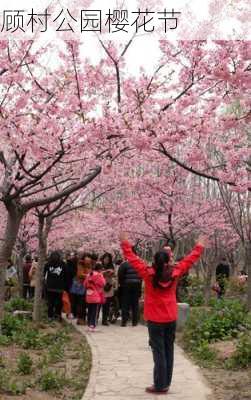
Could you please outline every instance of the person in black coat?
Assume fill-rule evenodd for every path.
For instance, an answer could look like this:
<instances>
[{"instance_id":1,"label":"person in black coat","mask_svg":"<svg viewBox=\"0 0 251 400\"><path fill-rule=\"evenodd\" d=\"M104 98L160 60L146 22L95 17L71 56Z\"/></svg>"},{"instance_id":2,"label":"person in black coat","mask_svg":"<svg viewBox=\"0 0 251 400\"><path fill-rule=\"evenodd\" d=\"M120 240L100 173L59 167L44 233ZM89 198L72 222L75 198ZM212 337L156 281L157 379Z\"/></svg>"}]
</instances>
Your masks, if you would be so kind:
<instances>
[{"instance_id":1,"label":"person in black coat","mask_svg":"<svg viewBox=\"0 0 251 400\"><path fill-rule=\"evenodd\" d=\"M222 298L224 296L225 292L225 288L226 280L229 279L230 273L230 268L227 262L226 258L222 258L221 262L217 265L216 270L216 280L219 286L218 297L218 298Z\"/></svg>"},{"instance_id":2,"label":"person in black coat","mask_svg":"<svg viewBox=\"0 0 251 400\"><path fill-rule=\"evenodd\" d=\"M141 294L142 280L138 275L136 271L129 263L125 261L120 266L118 272L118 277L119 285L121 289L121 299L122 317L122 321L121 326L126 326L129 317L129 313L131 309L132 315L132 325L135 326L138 324L139 318L139 301Z\"/></svg>"},{"instance_id":3,"label":"person in black coat","mask_svg":"<svg viewBox=\"0 0 251 400\"><path fill-rule=\"evenodd\" d=\"M71 313L67 314L67 318L72 319L73 315L72 310L74 309L73 298L71 295L70 291L72 287L73 281L77 274L77 271L78 259L76 254L72 252L73 253L67 253L65 258L66 260L66 291L68 295L70 301L71 309Z\"/></svg>"},{"instance_id":4,"label":"person in black coat","mask_svg":"<svg viewBox=\"0 0 251 400\"><path fill-rule=\"evenodd\" d=\"M109 325L108 321L110 316L110 309L112 301L114 297L114 279L115 273L112 256L111 254L106 252L107 253L104 253L100 260L102 264L103 270L103 275L106 281L104 288L105 303L102 306L102 325L108 326Z\"/></svg>"},{"instance_id":5,"label":"person in black coat","mask_svg":"<svg viewBox=\"0 0 251 400\"><path fill-rule=\"evenodd\" d=\"M74 254L76 253L71 253L66 255L66 291L69 293L71 287L74 279L77 273L77 268L78 260L76 255Z\"/></svg>"},{"instance_id":6,"label":"person in black coat","mask_svg":"<svg viewBox=\"0 0 251 400\"><path fill-rule=\"evenodd\" d=\"M48 311L48 319L56 319L61 321L62 303L62 295L64 290L66 290L66 266L62 259L60 253L57 251L53 251L49 257L44 269L46 290L47 291Z\"/></svg>"}]
</instances>

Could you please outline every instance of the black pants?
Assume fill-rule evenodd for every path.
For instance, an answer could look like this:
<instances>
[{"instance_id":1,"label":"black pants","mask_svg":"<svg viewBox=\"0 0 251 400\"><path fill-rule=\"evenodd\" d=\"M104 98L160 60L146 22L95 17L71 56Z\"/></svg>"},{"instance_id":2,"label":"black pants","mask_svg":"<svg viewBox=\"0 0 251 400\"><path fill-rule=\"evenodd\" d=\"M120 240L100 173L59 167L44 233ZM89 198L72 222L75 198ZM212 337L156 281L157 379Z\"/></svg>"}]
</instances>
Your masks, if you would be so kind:
<instances>
[{"instance_id":1,"label":"black pants","mask_svg":"<svg viewBox=\"0 0 251 400\"><path fill-rule=\"evenodd\" d=\"M95 327L96 325L98 309L98 304L91 303L89 304L88 305L88 318L87 316L88 322L88 326L92 326Z\"/></svg>"},{"instance_id":2,"label":"black pants","mask_svg":"<svg viewBox=\"0 0 251 400\"><path fill-rule=\"evenodd\" d=\"M172 379L173 370L174 352L174 345L176 326L176 322L163 323L159 323L148 321L148 328L150 341L150 345L152 349L154 365L153 375L154 385L157 390L161 390L166 388L170 386Z\"/></svg>"},{"instance_id":3,"label":"black pants","mask_svg":"<svg viewBox=\"0 0 251 400\"><path fill-rule=\"evenodd\" d=\"M72 313L75 318L80 319L85 321L87 312L86 313L87 305L85 299L86 298L82 295L70 294L70 298L72 310Z\"/></svg>"},{"instance_id":4,"label":"black pants","mask_svg":"<svg viewBox=\"0 0 251 400\"><path fill-rule=\"evenodd\" d=\"M23 284L23 298L26 299L31 299L32 297L32 289L30 285L28 284Z\"/></svg>"},{"instance_id":5,"label":"black pants","mask_svg":"<svg viewBox=\"0 0 251 400\"><path fill-rule=\"evenodd\" d=\"M112 299L112 297L107 297L105 302L102 307L102 323L107 323L108 321L110 310L110 306Z\"/></svg>"},{"instance_id":6,"label":"black pants","mask_svg":"<svg viewBox=\"0 0 251 400\"><path fill-rule=\"evenodd\" d=\"M56 292L48 290L47 291L48 311L48 318L53 319L51 318L55 318L61 320L62 306L63 306L62 299L62 292Z\"/></svg>"},{"instance_id":7,"label":"black pants","mask_svg":"<svg viewBox=\"0 0 251 400\"><path fill-rule=\"evenodd\" d=\"M30 287L30 298L34 298L35 292L35 287Z\"/></svg>"},{"instance_id":8,"label":"black pants","mask_svg":"<svg viewBox=\"0 0 251 400\"><path fill-rule=\"evenodd\" d=\"M122 311L122 324L126 324L128 320L130 310L132 313L132 324L135 325L138 323L139 317L139 305L140 291L138 287L134 286L126 286L122 288L122 305L121 303Z\"/></svg>"}]
</instances>

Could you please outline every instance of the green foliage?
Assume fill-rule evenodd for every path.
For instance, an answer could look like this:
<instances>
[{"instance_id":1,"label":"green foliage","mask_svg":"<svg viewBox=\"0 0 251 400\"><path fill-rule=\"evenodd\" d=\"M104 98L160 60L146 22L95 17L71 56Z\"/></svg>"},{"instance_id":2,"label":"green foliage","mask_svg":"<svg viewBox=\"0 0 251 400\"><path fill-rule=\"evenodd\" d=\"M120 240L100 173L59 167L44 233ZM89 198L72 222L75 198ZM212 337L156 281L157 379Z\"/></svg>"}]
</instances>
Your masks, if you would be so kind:
<instances>
[{"instance_id":1,"label":"green foliage","mask_svg":"<svg viewBox=\"0 0 251 400\"><path fill-rule=\"evenodd\" d=\"M32 303L22 298L18 297L15 297L10 300L11 301L6 302L4 307L5 309L5 311L10 312L17 310L26 311L32 311L33 305Z\"/></svg>"},{"instance_id":2,"label":"green foliage","mask_svg":"<svg viewBox=\"0 0 251 400\"><path fill-rule=\"evenodd\" d=\"M54 345L55 343L64 344L68 342L69 342L70 338L69 334L70 332L67 326L62 329L58 330L54 333L51 333L43 335L43 341L46 346L50 346L53 342Z\"/></svg>"},{"instance_id":3,"label":"green foliage","mask_svg":"<svg viewBox=\"0 0 251 400\"><path fill-rule=\"evenodd\" d=\"M0 392L6 393L12 395L18 395L25 394L26 388L26 384L23 382L19 382L15 380L11 376L11 372L5 369L0 369Z\"/></svg>"},{"instance_id":4,"label":"green foliage","mask_svg":"<svg viewBox=\"0 0 251 400\"><path fill-rule=\"evenodd\" d=\"M14 337L15 342L17 343L25 349L41 349L46 346L45 345L43 341L43 337L42 336L37 329L27 328L29 329L24 329L20 334Z\"/></svg>"},{"instance_id":5,"label":"green foliage","mask_svg":"<svg viewBox=\"0 0 251 400\"><path fill-rule=\"evenodd\" d=\"M69 388L69 400L80 398L86 386L88 380L91 361L91 357L89 348L83 337L80 343L71 342L73 329L67 326L55 324L55 330L50 329L48 334L48 324L38 325L20 316L15 316L7 312L0 324L3 331L0 337L0 345L12 345L15 343L17 347L30 350L29 355L27 351L23 351L18 357L16 363L16 368L13 369L12 362L7 358L0 357L0 398L2 393L8 395L20 395L25 393L27 387L33 387L45 391L51 390L57 394L67 385ZM80 365L74 371L74 379L68 379L65 375L65 369L62 370L61 365L56 364L65 359L69 359L68 350L72 353L76 353L76 359L81 358ZM39 358L33 367L32 359L34 352ZM67 349L67 353L65 357L65 349Z\"/></svg>"},{"instance_id":6,"label":"green foliage","mask_svg":"<svg viewBox=\"0 0 251 400\"><path fill-rule=\"evenodd\" d=\"M87 344L86 340L83 337L83 343L77 345L74 349L75 354L71 357L78 360L80 356L81 357L81 361L76 372L74 376L74 379L71 379L70 384L70 385L74 390L76 394L77 395L72 398L77 400L77 399L81 398L87 384L89 378L89 374L91 366L91 354L90 349Z\"/></svg>"},{"instance_id":7,"label":"green foliage","mask_svg":"<svg viewBox=\"0 0 251 400\"><path fill-rule=\"evenodd\" d=\"M0 346L8 346L11 342L11 341L10 337L9 337L5 335L0 335Z\"/></svg>"},{"instance_id":8,"label":"green foliage","mask_svg":"<svg viewBox=\"0 0 251 400\"><path fill-rule=\"evenodd\" d=\"M33 364L32 360L28 354L26 353L21 353L19 356L17 366L18 372L24 375L28 375L31 374L32 368L32 364Z\"/></svg>"},{"instance_id":9,"label":"green foliage","mask_svg":"<svg viewBox=\"0 0 251 400\"><path fill-rule=\"evenodd\" d=\"M187 284L188 286L184 289L182 291L182 288L179 290L181 303L182 302L183 302L187 303L192 306L201 306L205 304L204 288L204 284L203 280L200 279L195 277L188 276L187 279Z\"/></svg>"},{"instance_id":10,"label":"green foliage","mask_svg":"<svg viewBox=\"0 0 251 400\"><path fill-rule=\"evenodd\" d=\"M7 386L5 390L8 393L12 395L20 395L25 394L26 390L26 386L25 383L21 382L17 382L12 380L8 383L7 382Z\"/></svg>"},{"instance_id":11,"label":"green foliage","mask_svg":"<svg viewBox=\"0 0 251 400\"><path fill-rule=\"evenodd\" d=\"M64 351L63 346L56 343L54 345L50 346L48 356L49 363L56 363L62 361L64 358Z\"/></svg>"},{"instance_id":12,"label":"green foliage","mask_svg":"<svg viewBox=\"0 0 251 400\"><path fill-rule=\"evenodd\" d=\"M20 333L23 330L27 323L26 322L26 321L21 318L17 316L13 316L12 314L5 314L2 320L1 321L1 334L11 338L15 335Z\"/></svg>"},{"instance_id":13,"label":"green foliage","mask_svg":"<svg viewBox=\"0 0 251 400\"><path fill-rule=\"evenodd\" d=\"M54 390L58 390L62 388L67 382L64 376L58 374L58 373L48 369L44 369L40 377L38 382L40 386L41 390L46 391Z\"/></svg>"},{"instance_id":14,"label":"green foliage","mask_svg":"<svg viewBox=\"0 0 251 400\"><path fill-rule=\"evenodd\" d=\"M229 368L246 368L250 366L251 364L251 332L249 331L242 333L239 337L239 338L235 352L230 359L226 361L226 367Z\"/></svg>"},{"instance_id":15,"label":"green foliage","mask_svg":"<svg viewBox=\"0 0 251 400\"><path fill-rule=\"evenodd\" d=\"M3 355L0 354L0 368L5 368L5 361Z\"/></svg>"},{"instance_id":16,"label":"green foliage","mask_svg":"<svg viewBox=\"0 0 251 400\"><path fill-rule=\"evenodd\" d=\"M193 310L192 315L187 324L186 327L184 338L187 345L192 347L197 345L202 340L206 340L210 342L218 340L222 340L237 336L239 331L249 326L249 321L247 317L247 311L244 305L240 301L234 300L218 300L213 303L211 308L206 308L198 310Z\"/></svg>"},{"instance_id":17,"label":"green foliage","mask_svg":"<svg viewBox=\"0 0 251 400\"><path fill-rule=\"evenodd\" d=\"M209 364L212 362L214 362L216 359L216 351L212 350L209 346L209 344L207 340L201 340L197 347L195 348L194 349L193 353L196 358L200 360Z\"/></svg>"},{"instance_id":18,"label":"green foliage","mask_svg":"<svg viewBox=\"0 0 251 400\"><path fill-rule=\"evenodd\" d=\"M211 301L211 307L193 310L191 316L186 325L183 337L185 348L193 353L195 357L203 361L213 361L215 357L215 352L209 348L208 344L219 340L224 340L238 337L240 333L245 331L251 328L251 321L250 314L248 314L245 306L240 301L227 299L225 300L215 300ZM239 355L243 351L245 346L240 342L238 353ZM248 358L249 354L244 357ZM248 352L250 350L244 350Z\"/></svg>"}]
</instances>

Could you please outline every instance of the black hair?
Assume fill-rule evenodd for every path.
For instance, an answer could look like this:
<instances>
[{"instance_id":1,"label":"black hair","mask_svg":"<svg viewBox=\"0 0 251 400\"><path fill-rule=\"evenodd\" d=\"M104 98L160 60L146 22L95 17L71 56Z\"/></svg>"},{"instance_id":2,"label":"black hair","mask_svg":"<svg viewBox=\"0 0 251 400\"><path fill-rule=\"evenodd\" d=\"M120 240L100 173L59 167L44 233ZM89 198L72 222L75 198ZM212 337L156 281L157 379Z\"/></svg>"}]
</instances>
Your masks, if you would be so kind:
<instances>
[{"instance_id":1,"label":"black hair","mask_svg":"<svg viewBox=\"0 0 251 400\"><path fill-rule=\"evenodd\" d=\"M61 253L58 251L53 251L50 255L48 259L48 263L54 266L61 263L62 261Z\"/></svg>"},{"instance_id":2,"label":"black hair","mask_svg":"<svg viewBox=\"0 0 251 400\"><path fill-rule=\"evenodd\" d=\"M25 258L26 263L27 262L31 262L32 260L32 259L31 255L27 254Z\"/></svg>"},{"instance_id":3,"label":"black hair","mask_svg":"<svg viewBox=\"0 0 251 400\"><path fill-rule=\"evenodd\" d=\"M107 256L109 259L108 265L113 265L113 262L111 253L106 252L106 253L103 254L100 260L101 260L102 264L104 264L104 260Z\"/></svg>"},{"instance_id":4,"label":"black hair","mask_svg":"<svg viewBox=\"0 0 251 400\"><path fill-rule=\"evenodd\" d=\"M94 268L95 271L101 271L103 268L103 266L101 262L97 262Z\"/></svg>"},{"instance_id":5,"label":"black hair","mask_svg":"<svg viewBox=\"0 0 251 400\"><path fill-rule=\"evenodd\" d=\"M86 259L84 258L88 258L87 257L92 259L92 254L87 252L83 253L80 257L80 261L84 261Z\"/></svg>"},{"instance_id":6,"label":"black hair","mask_svg":"<svg viewBox=\"0 0 251 400\"><path fill-rule=\"evenodd\" d=\"M165 251L160 251L155 254L153 267L155 271L155 273L152 279L152 283L154 288L163 288L160 284L160 282L171 282L173 281L172 276L172 267L168 265L170 259L169 254Z\"/></svg>"},{"instance_id":7,"label":"black hair","mask_svg":"<svg viewBox=\"0 0 251 400\"><path fill-rule=\"evenodd\" d=\"M99 256L97 254L93 253L92 252L91 257L93 261L98 261Z\"/></svg>"},{"instance_id":8,"label":"black hair","mask_svg":"<svg viewBox=\"0 0 251 400\"><path fill-rule=\"evenodd\" d=\"M170 247L172 251L175 249L176 245L176 241L174 239L168 238L166 241L164 246L166 247Z\"/></svg>"}]
</instances>

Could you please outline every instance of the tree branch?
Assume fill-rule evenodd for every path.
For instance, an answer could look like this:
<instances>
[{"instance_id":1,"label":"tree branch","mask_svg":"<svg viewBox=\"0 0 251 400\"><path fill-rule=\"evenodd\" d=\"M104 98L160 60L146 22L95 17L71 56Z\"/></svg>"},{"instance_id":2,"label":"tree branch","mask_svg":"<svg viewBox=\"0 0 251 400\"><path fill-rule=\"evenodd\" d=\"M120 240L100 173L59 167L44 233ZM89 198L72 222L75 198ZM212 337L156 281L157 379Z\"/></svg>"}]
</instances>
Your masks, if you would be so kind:
<instances>
[{"instance_id":1,"label":"tree branch","mask_svg":"<svg viewBox=\"0 0 251 400\"><path fill-rule=\"evenodd\" d=\"M32 208L48 204L56 201L61 199L62 197L69 196L69 195L86 186L96 178L101 172L101 167L97 167L92 171L94 172L90 173L82 180L77 184L73 185L67 189L66 189L46 198L42 198L23 204L23 207L26 212Z\"/></svg>"}]
</instances>

